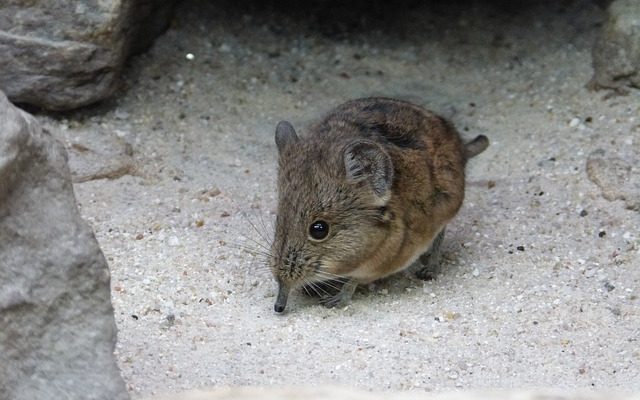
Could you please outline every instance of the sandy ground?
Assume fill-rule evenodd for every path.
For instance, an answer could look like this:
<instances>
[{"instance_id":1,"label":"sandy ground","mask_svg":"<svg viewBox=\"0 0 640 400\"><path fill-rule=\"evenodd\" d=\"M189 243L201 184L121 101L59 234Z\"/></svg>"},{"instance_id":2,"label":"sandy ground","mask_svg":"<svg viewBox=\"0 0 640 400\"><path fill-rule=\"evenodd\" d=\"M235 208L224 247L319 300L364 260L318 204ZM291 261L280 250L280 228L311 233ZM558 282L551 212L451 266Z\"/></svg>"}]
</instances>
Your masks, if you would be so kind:
<instances>
[{"instance_id":1,"label":"sandy ground","mask_svg":"<svg viewBox=\"0 0 640 400\"><path fill-rule=\"evenodd\" d=\"M612 97L583 88L592 75L589 52L604 11L588 1L537 2L517 11L486 2L469 2L460 7L448 5L376 7L357 19L348 12L263 7L188 1L181 6L170 30L147 53L131 60L122 95L112 102L60 117L38 116L68 144L73 168L90 151L95 137L125 143L137 169L119 178L92 180L74 185L82 212L93 228L111 267L113 300L119 333L116 355L133 398L197 387L229 385L336 384L375 390L434 390L530 387L585 387L640 390L640 213L626 209L623 201L606 201L585 171L587 156L597 148L631 157L640 153L640 93ZM481 133L491 137L491 148L469 164L467 195L463 208L449 228L444 247L444 273L434 282L422 282L402 274L359 290L346 309L327 309L301 294L291 297L286 315L274 315L275 285L260 253L270 237L276 204L276 151L273 139L275 123L285 117L300 127L345 100L370 95L396 96L418 102L451 118L467 139Z\"/></svg>"}]
</instances>

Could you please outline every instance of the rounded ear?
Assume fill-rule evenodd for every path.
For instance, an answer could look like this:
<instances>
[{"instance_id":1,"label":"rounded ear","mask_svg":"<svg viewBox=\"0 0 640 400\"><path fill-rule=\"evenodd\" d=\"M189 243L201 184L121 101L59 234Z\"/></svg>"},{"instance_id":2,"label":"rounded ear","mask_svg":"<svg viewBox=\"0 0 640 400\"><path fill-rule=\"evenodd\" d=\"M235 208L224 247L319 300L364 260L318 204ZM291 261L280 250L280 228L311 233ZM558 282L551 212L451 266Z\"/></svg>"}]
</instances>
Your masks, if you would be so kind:
<instances>
[{"instance_id":1,"label":"rounded ear","mask_svg":"<svg viewBox=\"0 0 640 400\"><path fill-rule=\"evenodd\" d=\"M280 121L276 127L275 137L275 141L277 145L279 153L283 153L282 152L286 146L297 141L299 139L292 125L287 121Z\"/></svg>"},{"instance_id":2,"label":"rounded ear","mask_svg":"<svg viewBox=\"0 0 640 400\"><path fill-rule=\"evenodd\" d=\"M383 204L387 202L390 196L390 191L393 179L393 166L391 158L385 150L378 144L371 141L362 140L351 143L344 150L344 157L345 170L347 181L355 183L365 181L369 184L376 196L380 199Z\"/></svg>"}]
</instances>

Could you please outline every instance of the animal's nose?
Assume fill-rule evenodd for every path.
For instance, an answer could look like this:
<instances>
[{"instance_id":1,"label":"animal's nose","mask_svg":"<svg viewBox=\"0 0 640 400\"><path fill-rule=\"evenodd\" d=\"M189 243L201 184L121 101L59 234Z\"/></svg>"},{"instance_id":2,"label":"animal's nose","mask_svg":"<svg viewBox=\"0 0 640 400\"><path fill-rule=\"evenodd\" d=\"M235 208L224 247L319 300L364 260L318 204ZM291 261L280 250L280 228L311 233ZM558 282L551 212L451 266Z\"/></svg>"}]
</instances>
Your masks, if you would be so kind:
<instances>
[{"instance_id":1,"label":"animal's nose","mask_svg":"<svg viewBox=\"0 0 640 400\"><path fill-rule=\"evenodd\" d=\"M281 282L279 280L278 284L279 288L278 289L278 294L275 305L274 306L274 311L278 313L282 313L285 309L288 297L289 292L289 288Z\"/></svg>"}]
</instances>

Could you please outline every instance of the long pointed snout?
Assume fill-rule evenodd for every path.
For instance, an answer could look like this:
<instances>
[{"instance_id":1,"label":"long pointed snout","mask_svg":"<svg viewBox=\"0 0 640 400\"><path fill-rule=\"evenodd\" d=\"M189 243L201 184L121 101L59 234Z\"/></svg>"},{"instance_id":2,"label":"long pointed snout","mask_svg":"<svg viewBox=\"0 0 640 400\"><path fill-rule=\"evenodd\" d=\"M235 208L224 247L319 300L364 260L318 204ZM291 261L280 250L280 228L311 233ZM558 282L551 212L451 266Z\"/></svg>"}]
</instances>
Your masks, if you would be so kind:
<instances>
[{"instance_id":1,"label":"long pointed snout","mask_svg":"<svg viewBox=\"0 0 640 400\"><path fill-rule=\"evenodd\" d=\"M281 313L285 310L290 290L290 288L278 281L278 295L274 307L274 311L277 313Z\"/></svg>"}]
</instances>

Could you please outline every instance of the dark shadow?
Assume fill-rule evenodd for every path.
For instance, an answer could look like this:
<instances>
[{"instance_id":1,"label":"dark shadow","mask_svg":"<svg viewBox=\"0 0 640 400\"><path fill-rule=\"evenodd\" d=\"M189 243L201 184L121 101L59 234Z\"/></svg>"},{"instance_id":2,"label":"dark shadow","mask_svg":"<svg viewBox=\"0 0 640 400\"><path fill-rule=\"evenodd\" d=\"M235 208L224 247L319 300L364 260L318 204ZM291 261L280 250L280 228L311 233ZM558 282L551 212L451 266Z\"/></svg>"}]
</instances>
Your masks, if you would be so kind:
<instances>
[{"instance_id":1,"label":"dark shadow","mask_svg":"<svg viewBox=\"0 0 640 400\"><path fill-rule=\"evenodd\" d=\"M378 0L354 0L346 2L333 0L287 1L268 0L264 1L238 0L184 0L176 6L172 22L165 35L175 35L176 51L182 51L189 38L198 35L212 35L211 41L215 42L214 32L226 31L241 37L250 42L249 47L275 59L299 38L312 38L327 45L346 43L369 43L381 48L407 48L429 44L446 49L445 54L457 63L464 64L475 58L490 64L518 63L523 52L528 54L530 47L519 49L522 37L535 44L534 48L543 49L549 45L531 28L535 24L546 26L570 26L562 32L569 37L561 37L556 43L566 43L593 27L593 22L576 17L585 7L602 12L609 0L533 0L521 1L499 0L402 0L393 2ZM140 65L146 62L144 53L129 59L119 88L112 99L68 113L46 113L56 118L72 117L81 119L106 113L117 106L117 100L142 78ZM267 49L259 41L265 34L271 36L265 40L273 45L274 40L280 44ZM428 53L423 52L419 61L428 62ZM177 71L163 70L162 76L171 75ZM215 69L217 60L213 59L210 68ZM354 58L367 56L362 54L354 54ZM30 111L40 112L36 109L26 108Z\"/></svg>"},{"instance_id":2,"label":"dark shadow","mask_svg":"<svg viewBox=\"0 0 640 400\"><path fill-rule=\"evenodd\" d=\"M430 32L436 35L448 34L479 27L499 33L505 27L517 27L522 30L527 30L527 23L521 24L524 19L532 22L536 19L552 20L571 12L577 7L582 7L585 2L577 0L534 0L522 1L500 0L434 0L430 1L410 0L391 1L373 0L353 0L348 2L332 0L290 1L269 0L265 1L240 0L236 1L226 0L216 1L192 0L183 2L178 9L178 13L187 8L198 10L200 16L224 14L226 20L240 20L248 15L252 16L252 24L266 24L273 33L285 36L300 34L317 34L329 39L346 40L376 32L399 39L406 38L416 33ZM591 0L592 5L604 8L610 0ZM459 26L454 22L467 17L470 21L468 26ZM483 19L501 20L501 24L483 24Z\"/></svg>"}]
</instances>

